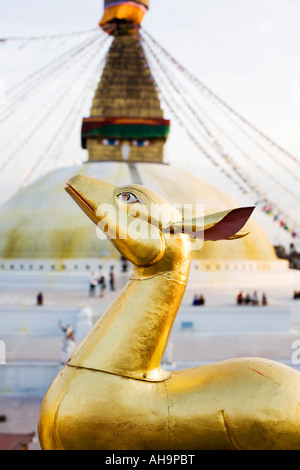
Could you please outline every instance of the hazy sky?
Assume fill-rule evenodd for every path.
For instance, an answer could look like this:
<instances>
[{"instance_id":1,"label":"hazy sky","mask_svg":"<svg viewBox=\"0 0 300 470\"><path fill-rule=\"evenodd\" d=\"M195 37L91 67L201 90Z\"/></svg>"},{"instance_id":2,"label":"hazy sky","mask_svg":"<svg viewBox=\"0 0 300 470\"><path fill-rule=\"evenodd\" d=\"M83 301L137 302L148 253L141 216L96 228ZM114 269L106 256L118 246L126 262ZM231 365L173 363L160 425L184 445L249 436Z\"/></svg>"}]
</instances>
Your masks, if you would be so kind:
<instances>
[{"instance_id":1,"label":"hazy sky","mask_svg":"<svg viewBox=\"0 0 300 470\"><path fill-rule=\"evenodd\" d=\"M300 122L300 0L150 0L150 9L143 23L144 27L174 56L225 100L271 136L298 155L300 146L300 134L298 130ZM100 19L103 9L103 0L0 0L0 33L2 37L45 35L94 28Z\"/></svg>"}]
</instances>

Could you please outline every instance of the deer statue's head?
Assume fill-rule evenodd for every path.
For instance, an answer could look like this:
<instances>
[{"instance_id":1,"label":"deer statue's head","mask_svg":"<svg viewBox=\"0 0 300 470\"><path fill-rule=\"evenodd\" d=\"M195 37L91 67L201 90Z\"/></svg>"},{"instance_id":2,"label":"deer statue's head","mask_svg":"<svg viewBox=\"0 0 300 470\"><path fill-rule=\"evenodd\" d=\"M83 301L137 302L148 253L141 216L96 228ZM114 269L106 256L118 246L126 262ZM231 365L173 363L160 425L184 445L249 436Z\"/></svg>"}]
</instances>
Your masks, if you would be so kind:
<instances>
[{"instance_id":1,"label":"deer statue's head","mask_svg":"<svg viewBox=\"0 0 300 470\"><path fill-rule=\"evenodd\" d=\"M166 251L166 247L176 239L181 240L192 240L213 241L239 238L247 234L239 232L247 221L253 211L253 207L238 208L206 216L199 216L187 215L153 191L140 185L130 185L121 187L84 175L77 175L69 180L65 189L88 216L106 235L122 255L135 265L141 267L145 267L153 265L162 259Z\"/></svg>"}]
</instances>

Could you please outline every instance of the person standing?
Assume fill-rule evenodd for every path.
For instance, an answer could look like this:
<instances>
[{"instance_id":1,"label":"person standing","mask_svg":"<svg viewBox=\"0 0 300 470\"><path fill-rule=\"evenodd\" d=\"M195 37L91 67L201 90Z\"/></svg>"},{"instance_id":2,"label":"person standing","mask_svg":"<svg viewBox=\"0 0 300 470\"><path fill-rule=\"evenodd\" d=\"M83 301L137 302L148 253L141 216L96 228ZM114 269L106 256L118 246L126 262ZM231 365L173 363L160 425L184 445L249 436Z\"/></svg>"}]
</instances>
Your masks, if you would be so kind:
<instances>
[{"instance_id":1,"label":"person standing","mask_svg":"<svg viewBox=\"0 0 300 470\"><path fill-rule=\"evenodd\" d=\"M262 305L264 306L268 305L268 302L267 297L265 293L263 293L262 298Z\"/></svg>"},{"instance_id":2,"label":"person standing","mask_svg":"<svg viewBox=\"0 0 300 470\"><path fill-rule=\"evenodd\" d=\"M257 292L254 292L253 295L252 300L252 304L255 305L259 305L259 301L258 297Z\"/></svg>"},{"instance_id":3,"label":"person standing","mask_svg":"<svg viewBox=\"0 0 300 470\"><path fill-rule=\"evenodd\" d=\"M115 291L115 279L114 266L111 266L109 276L110 287L111 291Z\"/></svg>"},{"instance_id":4,"label":"person standing","mask_svg":"<svg viewBox=\"0 0 300 470\"><path fill-rule=\"evenodd\" d=\"M105 277L103 272L101 270L99 278L98 283L100 287L100 297L104 297L104 291L106 287Z\"/></svg>"},{"instance_id":5,"label":"person standing","mask_svg":"<svg viewBox=\"0 0 300 470\"><path fill-rule=\"evenodd\" d=\"M127 272L128 268L128 263L127 259L123 256L121 256L122 272L125 272L123 273Z\"/></svg>"},{"instance_id":6,"label":"person standing","mask_svg":"<svg viewBox=\"0 0 300 470\"><path fill-rule=\"evenodd\" d=\"M95 288L97 284L97 279L94 272L93 272L90 277L89 280L89 293L90 297L93 297L95 294Z\"/></svg>"},{"instance_id":7,"label":"person standing","mask_svg":"<svg viewBox=\"0 0 300 470\"><path fill-rule=\"evenodd\" d=\"M76 346L76 340L75 338L73 329L71 325L69 324L65 327L63 326L61 322L59 324L60 329L64 332L64 337L62 342L61 353L61 364L65 364L68 360L71 355L74 351Z\"/></svg>"},{"instance_id":8,"label":"person standing","mask_svg":"<svg viewBox=\"0 0 300 470\"><path fill-rule=\"evenodd\" d=\"M240 292L239 293L237 297L237 304L240 305L243 303L244 303L243 293L242 291Z\"/></svg>"},{"instance_id":9,"label":"person standing","mask_svg":"<svg viewBox=\"0 0 300 470\"><path fill-rule=\"evenodd\" d=\"M44 302L43 293L41 292L39 292L37 296L37 304L38 306L42 306Z\"/></svg>"}]
</instances>

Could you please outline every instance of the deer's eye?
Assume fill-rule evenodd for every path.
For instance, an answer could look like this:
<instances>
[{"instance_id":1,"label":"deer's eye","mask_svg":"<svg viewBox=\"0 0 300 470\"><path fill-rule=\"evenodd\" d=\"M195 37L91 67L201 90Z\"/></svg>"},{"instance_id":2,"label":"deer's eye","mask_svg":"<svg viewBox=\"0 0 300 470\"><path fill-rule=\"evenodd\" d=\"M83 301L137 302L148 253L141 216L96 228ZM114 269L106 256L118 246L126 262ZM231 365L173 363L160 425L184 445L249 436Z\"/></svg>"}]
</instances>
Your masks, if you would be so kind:
<instances>
[{"instance_id":1,"label":"deer's eye","mask_svg":"<svg viewBox=\"0 0 300 470\"><path fill-rule=\"evenodd\" d=\"M118 195L118 196L121 201L127 203L132 203L139 202L139 201L135 195L129 192L125 192Z\"/></svg>"}]
</instances>

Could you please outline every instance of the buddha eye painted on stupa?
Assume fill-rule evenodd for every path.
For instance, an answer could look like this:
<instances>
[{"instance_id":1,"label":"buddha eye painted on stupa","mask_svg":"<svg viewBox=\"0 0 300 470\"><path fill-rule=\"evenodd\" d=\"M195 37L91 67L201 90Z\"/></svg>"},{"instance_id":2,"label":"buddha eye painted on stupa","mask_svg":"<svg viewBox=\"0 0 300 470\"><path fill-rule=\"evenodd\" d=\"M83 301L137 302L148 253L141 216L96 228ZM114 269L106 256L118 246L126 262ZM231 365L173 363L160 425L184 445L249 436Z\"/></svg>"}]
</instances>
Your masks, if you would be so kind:
<instances>
[{"instance_id":1,"label":"buddha eye painted on stupa","mask_svg":"<svg viewBox=\"0 0 300 470\"><path fill-rule=\"evenodd\" d=\"M112 146L114 147L119 146L121 141L118 139L110 139L104 138L99 140L99 143L104 145L105 146Z\"/></svg>"},{"instance_id":2,"label":"buddha eye painted on stupa","mask_svg":"<svg viewBox=\"0 0 300 470\"><path fill-rule=\"evenodd\" d=\"M151 144L150 140L144 139L136 139L129 141L112 138L103 138L105 139L100 139L99 138L98 143L103 145L105 146L109 146L116 147L126 143L133 146L134 147L147 147Z\"/></svg>"},{"instance_id":3,"label":"buddha eye painted on stupa","mask_svg":"<svg viewBox=\"0 0 300 470\"><path fill-rule=\"evenodd\" d=\"M114 118L102 116L90 116L92 117L83 119L82 130L82 147L87 149L89 153L89 160L98 161L134 161L163 162L163 148L169 133L170 125L170 121L160 118L128 118L122 117L118 118Z\"/></svg>"},{"instance_id":4,"label":"buddha eye painted on stupa","mask_svg":"<svg viewBox=\"0 0 300 470\"><path fill-rule=\"evenodd\" d=\"M133 146L138 147L148 147L150 144L150 140L133 140L132 143Z\"/></svg>"},{"instance_id":5,"label":"buddha eye painted on stupa","mask_svg":"<svg viewBox=\"0 0 300 470\"><path fill-rule=\"evenodd\" d=\"M155 160L155 154L157 159L160 159L161 151L161 145L155 140L150 141L149 139L129 139L107 138L100 138L88 143L90 155L93 151L93 146L97 150L101 152L101 159L106 160L129 161L127 160L140 161L145 161L149 155L145 155L141 150L153 145L152 152L150 148L151 157Z\"/></svg>"}]
</instances>

